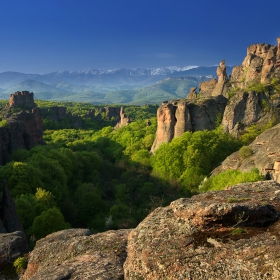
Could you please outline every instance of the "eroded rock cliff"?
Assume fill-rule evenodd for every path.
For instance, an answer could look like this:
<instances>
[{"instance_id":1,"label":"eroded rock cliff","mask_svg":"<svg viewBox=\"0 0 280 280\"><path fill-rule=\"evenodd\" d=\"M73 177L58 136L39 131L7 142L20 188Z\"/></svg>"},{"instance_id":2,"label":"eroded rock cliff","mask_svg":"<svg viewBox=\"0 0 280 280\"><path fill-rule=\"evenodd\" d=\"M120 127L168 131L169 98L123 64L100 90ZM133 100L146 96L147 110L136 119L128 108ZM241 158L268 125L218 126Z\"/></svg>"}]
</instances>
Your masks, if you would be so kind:
<instances>
[{"instance_id":1,"label":"eroded rock cliff","mask_svg":"<svg viewBox=\"0 0 280 280\"><path fill-rule=\"evenodd\" d=\"M274 46L269 44L256 44L250 45L247 49L247 54L241 66L234 67L232 72L231 79L231 83L234 88L245 88L253 82L259 82L264 83L268 82L270 78L274 77L275 75L279 74L280 40L278 37L277 42L278 46Z\"/></svg>"},{"instance_id":2,"label":"eroded rock cliff","mask_svg":"<svg viewBox=\"0 0 280 280\"><path fill-rule=\"evenodd\" d=\"M238 151L232 154L223 161L220 166L215 169L212 173L217 174L220 172L232 169L233 170L239 170L243 172L247 172L253 170L251 169L257 168L263 175L267 175L267 177L277 180L280 184L280 172L277 162L280 162L280 147L279 143L280 135L280 124L268 129L262 133L248 146L251 153L244 158Z\"/></svg>"},{"instance_id":3,"label":"eroded rock cliff","mask_svg":"<svg viewBox=\"0 0 280 280\"><path fill-rule=\"evenodd\" d=\"M9 155L14 151L18 149L30 149L38 144L44 144L43 138L42 117L40 109L36 107L33 97L33 93L29 93L27 90L22 92L17 92L10 95L10 100L6 107L2 109L1 114L5 121L6 119L6 125L0 127L0 165L3 165L7 163L9 159Z\"/></svg>"},{"instance_id":4,"label":"eroded rock cliff","mask_svg":"<svg viewBox=\"0 0 280 280\"><path fill-rule=\"evenodd\" d=\"M156 138L151 149L152 154L163 143L169 142L174 138L181 136L185 131L192 131L192 132L206 129L211 130L215 129L217 125L217 121L222 118L228 99L221 95L215 97L202 98L190 100L182 100L167 102L163 102L157 111L157 127Z\"/></svg>"}]
</instances>

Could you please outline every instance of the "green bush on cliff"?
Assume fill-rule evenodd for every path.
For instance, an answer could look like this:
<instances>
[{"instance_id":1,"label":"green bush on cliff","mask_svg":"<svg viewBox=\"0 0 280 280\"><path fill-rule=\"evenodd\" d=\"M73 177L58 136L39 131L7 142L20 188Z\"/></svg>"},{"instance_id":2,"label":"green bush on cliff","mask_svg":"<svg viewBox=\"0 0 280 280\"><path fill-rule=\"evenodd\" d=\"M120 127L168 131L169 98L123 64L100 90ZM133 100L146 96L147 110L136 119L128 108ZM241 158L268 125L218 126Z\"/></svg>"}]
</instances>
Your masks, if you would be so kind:
<instances>
[{"instance_id":1,"label":"green bush on cliff","mask_svg":"<svg viewBox=\"0 0 280 280\"><path fill-rule=\"evenodd\" d=\"M247 146L242 146L239 151L238 154L241 159L245 159L251 155L252 155L253 152L251 148Z\"/></svg>"},{"instance_id":2,"label":"green bush on cliff","mask_svg":"<svg viewBox=\"0 0 280 280\"><path fill-rule=\"evenodd\" d=\"M193 133L189 132L184 133L182 136L172 140L172 142L161 145L155 153L155 155L152 160L153 173L162 178L169 180L179 179L181 184L184 189L196 190L200 182L216 165L230 154L235 151L240 147L240 142L229 135L222 132L220 128L212 131L198 131Z\"/></svg>"},{"instance_id":3,"label":"green bush on cliff","mask_svg":"<svg viewBox=\"0 0 280 280\"><path fill-rule=\"evenodd\" d=\"M229 186L232 186L239 183L252 182L263 180L263 177L256 168L249 172L244 172L244 173L238 170L228 170L224 172L222 172L217 175L212 176L204 181L203 183L200 187L200 191L204 192L213 190L217 191L218 190L222 190Z\"/></svg>"}]
</instances>

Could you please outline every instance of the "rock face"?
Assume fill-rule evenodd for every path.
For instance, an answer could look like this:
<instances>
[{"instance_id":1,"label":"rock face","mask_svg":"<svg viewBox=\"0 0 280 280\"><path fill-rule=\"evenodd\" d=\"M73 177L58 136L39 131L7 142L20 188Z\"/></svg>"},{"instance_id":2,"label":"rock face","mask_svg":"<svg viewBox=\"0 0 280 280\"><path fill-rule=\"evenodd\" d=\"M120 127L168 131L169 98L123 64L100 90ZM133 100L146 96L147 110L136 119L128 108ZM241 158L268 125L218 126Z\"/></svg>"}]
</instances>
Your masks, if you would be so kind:
<instances>
[{"instance_id":1,"label":"rock face","mask_svg":"<svg viewBox=\"0 0 280 280\"><path fill-rule=\"evenodd\" d=\"M272 119L275 114L274 110L269 110L270 105L270 101L269 97L265 93L252 91L248 92L240 91L233 96L228 103L225 109L222 121L222 126L225 131L237 137L243 131L246 126L250 126L253 124L264 123L268 123Z\"/></svg>"},{"instance_id":2,"label":"rock face","mask_svg":"<svg viewBox=\"0 0 280 280\"><path fill-rule=\"evenodd\" d=\"M3 127L0 127L0 165L6 164L9 160L9 155L14 151L18 149L30 149L38 144L44 144L43 138L42 117L40 109L36 107L33 97L33 93L29 93L27 90L22 92L18 92L11 94L9 103L7 105L2 111L1 114L4 115L7 122L7 125ZM13 109L18 109L23 109L19 111L21 112L11 114Z\"/></svg>"},{"instance_id":3,"label":"rock face","mask_svg":"<svg viewBox=\"0 0 280 280\"><path fill-rule=\"evenodd\" d=\"M279 144L280 132L280 124L268 129L258 136L249 146L252 154L245 158L240 157L239 152L236 152L232 154L223 161L220 166L215 169L211 174L217 174L220 172L228 170L239 170L243 172L247 172L253 170L251 169L257 168L264 175L272 179L277 180L280 184L280 174L279 165L277 164L280 160L280 148Z\"/></svg>"},{"instance_id":4,"label":"rock face","mask_svg":"<svg viewBox=\"0 0 280 280\"><path fill-rule=\"evenodd\" d=\"M200 97L206 97L211 96L213 91L217 84L217 80L214 78L213 78L209 81L201 82L199 88L199 93Z\"/></svg>"},{"instance_id":5,"label":"rock face","mask_svg":"<svg viewBox=\"0 0 280 280\"><path fill-rule=\"evenodd\" d=\"M277 48L276 61L275 68L278 73L279 73L280 69L280 37L278 37L277 40L277 46L278 44Z\"/></svg>"},{"instance_id":6,"label":"rock face","mask_svg":"<svg viewBox=\"0 0 280 280\"><path fill-rule=\"evenodd\" d=\"M84 229L70 229L51 234L37 242L35 247L30 256L27 269L21 279L25 280L30 279L34 280L39 279L49 280L80 279L120 280L124 278L123 269L123 264L126 258L126 252L127 236L131 230L108 231L103 233L93 234L88 230Z\"/></svg>"},{"instance_id":7,"label":"rock face","mask_svg":"<svg viewBox=\"0 0 280 280\"><path fill-rule=\"evenodd\" d=\"M218 118L222 118L228 99L221 95L215 97L202 98L189 101L183 100L167 102L163 102L157 111L157 121L158 125L156 134L156 138L150 151L154 153L161 144L169 142L174 138L181 136L185 131L197 131L206 129L211 130L216 128L216 122Z\"/></svg>"},{"instance_id":8,"label":"rock face","mask_svg":"<svg viewBox=\"0 0 280 280\"><path fill-rule=\"evenodd\" d=\"M280 279L280 265L277 260L280 247L279 221L280 201L280 185L273 181L265 181L252 183L240 184L223 191L206 193L195 196L190 199L180 199L173 202L168 207L158 208L153 212L130 233L128 239L127 258L124 265L125 279L129 280L144 279L174 279L178 280L193 279L213 280L218 279Z\"/></svg>"},{"instance_id":9,"label":"rock face","mask_svg":"<svg viewBox=\"0 0 280 280\"><path fill-rule=\"evenodd\" d=\"M190 91L187 97L187 99L196 99L197 98L197 94L196 91L197 87L194 87L190 88Z\"/></svg>"},{"instance_id":10,"label":"rock face","mask_svg":"<svg viewBox=\"0 0 280 280\"><path fill-rule=\"evenodd\" d=\"M267 44L253 44L247 48L247 54L241 66L234 67L232 73L231 78L231 82L233 87L238 87L242 89L248 86L253 82L259 82L264 83L269 81L269 79L275 75L279 69L279 56L279 37L278 40L278 47Z\"/></svg>"},{"instance_id":11,"label":"rock face","mask_svg":"<svg viewBox=\"0 0 280 280\"><path fill-rule=\"evenodd\" d=\"M28 248L28 244L23 228L22 224L16 212L16 207L13 199L9 192L5 182L3 184L3 191L2 198L0 201L0 266L4 265L11 261L17 257L23 252L27 252Z\"/></svg>"},{"instance_id":12,"label":"rock face","mask_svg":"<svg viewBox=\"0 0 280 280\"><path fill-rule=\"evenodd\" d=\"M132 122L131 121L130 117L125 114L123 107L121 107L120 110L119 114L120 120L116 125L114 128L116 130L124 126L128 126L127 125Z\"/></svg>"},{"instance_id":13,"label":"rock face","mask_svg":"<svg viewBox=\"0 0 280 280\"><path fill-rule=\"evenodd\" d=\"M40 108L41 112L43 118L47 118L51 120L59 123L65 120L68 120L71 127L72 127L76 129L83 128L83 121L82 117L75 115L74 116L71 112L67 112L67 108L62 106L53 106L53 107L41 109ZM93 111L93 115L94 117L94 113ZM91 115L90 112L89 115Z\"/></svg>"},{"instance_id":14,"label":"rock face","mask_svg":"<svg viewBox=\"0 0 280 280\"><path fill-rule=\"evenodd\" d=\"M225 95L228 89L227 84L228 79L227 75L226 70L225 60L222 60L217 68L217 71L216 71L218 78L218 82L215 86L211 94L213 96L217 96L222 94Z\"/></svg>"},{"instance_id":15,"label":"rock face","mask_svg":"<svg viewBox=\"0 0 280 280\"><path fill-rule=\"evenodd\" d=\"M22 91L20 92L18 91L13 94L10 95L9 103L9 107L12 108L20 108L31 109L37 106L36 105L34 102L34 96L33 92L26 91Z\"/></svg>"}]
</instances>

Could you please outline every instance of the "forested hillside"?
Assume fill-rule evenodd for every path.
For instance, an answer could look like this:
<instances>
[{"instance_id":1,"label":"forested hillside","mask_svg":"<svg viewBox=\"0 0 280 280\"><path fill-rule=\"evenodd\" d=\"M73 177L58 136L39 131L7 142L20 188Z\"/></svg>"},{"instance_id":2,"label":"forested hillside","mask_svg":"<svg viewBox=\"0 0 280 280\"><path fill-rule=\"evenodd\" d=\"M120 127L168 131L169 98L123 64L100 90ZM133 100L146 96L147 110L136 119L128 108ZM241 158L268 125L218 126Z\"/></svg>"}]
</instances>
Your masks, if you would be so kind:
<instances>
[{"instance_id":1,"label":"forested hillside","mask_svg":"<svg viewBox=\"0 0 280 280\"><path fill-rule=\"evenodd\" d=\"M127 126L114 131L112 124L115 120L109 120L103 115L101 120L91 120L86 117L88 110L99 110L90 104L76 103L67 103L61 104L44 101L35 101L41 109L61 105L67 106L67 111L79 116L84 120L85 128L73 129L67 117L64 122L57 123L45 117L43 121L44 127L44 140L46 145L36 147L30 150L17 150L12 154L10 162L0 168L0 180L6 180L9 188L15 200L17 209L27 235L35 240L45 236L50 233L62 229L72 227L85 227L97 232L111 229L135 227L143 218L157 207L166 205L177 198L190 196L198 191L198 186L203 178L224 158L241 147L240 141L223 132L218 128L213 131L186 132L181 137L161 146L153 157L150 152L155 135L157 125L155 115L156 107L151 106L133 107L125 107L126 112L132 116L134 121Z\"/></svg>"}]
</instances>

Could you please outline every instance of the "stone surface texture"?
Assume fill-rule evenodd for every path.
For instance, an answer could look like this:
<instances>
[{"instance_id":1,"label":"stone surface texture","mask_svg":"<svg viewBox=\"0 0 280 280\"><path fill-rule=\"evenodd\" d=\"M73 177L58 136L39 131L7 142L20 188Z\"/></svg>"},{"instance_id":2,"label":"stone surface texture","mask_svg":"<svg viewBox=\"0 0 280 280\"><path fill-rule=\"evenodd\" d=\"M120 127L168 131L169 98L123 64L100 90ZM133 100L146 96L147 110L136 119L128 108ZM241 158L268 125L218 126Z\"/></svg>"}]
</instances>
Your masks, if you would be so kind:
<instances>
[{"instance_id":1,"label":"stone surface texture","mask_svg":"<svg viewBox=\"0 0 280 280\"><path fill-rule=\"evenodd\" d=\"M43 134L42 119L41 110L37 108L33 98L33 93L29 93L27 90L22 92L16 92L10 96L10 100L6 107L2 109L1 114L5 116L5 120L7 121L7 125L0 128L0 165L6 164L9 160L9 155L14 151L18 149L30 149L38 144L44 144L43 138ZM14 109L22 109L18 112L13 112Z\"/></svg>"},{"instance_id":2,"label":"stone surface texture","mask_svg":"<svg viewBox=\"0 0 280 280\"><path fill-rule=\"evenodd\" d=\"M225 95L228 89L227 83L228 79L227 72L226 74L226 69L225 60L222 60L217 68L216 75L217 73L218 80L217 85L216 83L215 87L211 93L212 96L217 96L222 94Z\"/></svg>"},{"instance_id":3,"label":"stone surface texture","mask_svg":"<svg viewBox=\"0 0 280 280\"><path fill-rule=\"evenodd\" d=\"M217 84L217 80L214 78L213 78L209 81L201 82L199 88L199 96L202 97L206 97L211 96L213 91Z\"/></svg>"},{"instance_id":4,"label":"stone surface texture","mask_svg":"<svg viewBox=\"0 0 280 280\"><path fill-rule=\"evenodd\" d=\"M131 230L125 230L109 231L97 234L92 234L89 230L83 229L71 229L61 231L51 234L37 242L34 250L30 253L28 266L24 274L20 279L30 279L35 280L42 279L49 280L80 279L119 280L123 279L123 264L126 258L126 254L127 236Z\"/></svg>"},{"instance_id":5,"label":"stone surface texture","mask_svg":"<svg viewBox=\"0 0 280 280\"><path fill-rule=\"evenodd\" d=\"M231 79L231 83L234 88L238 87L242 89L245 88L254 82L259 83L264 83L269 82L269 79L273 77L277 73L279 69L279 53L279 37L278 40L278 46L274 46L269 44L265 44L263 43L250 45L247 49L247 54L241 66L234 67L232 72Z\"/></svg>"},{"instance_id":6,"label":"stone surface texture","mask_svg":"<svg viewBox=\"0 0 280 280\"><path fill-rule=\"evenodd\" d=\"M215 129L217 125L216 121L218 118L222 118L228 99L221 95L215 97L202 98L191 100L182 100L167 102L163 102L157 111L157 123L158 125L156 134L156 138L150 151L154 153L161 144L169 142L174 138L181 136L185 131L197 131L206 129L211 130Z\"/></svg>"},{"instance_id":7,"label":"stone surface texture","mask_svg":"<svg viewBox=\"0 0 280 280\"><path fill-rule=\"evenodd\" d=\"M0 200L0 266L6 265L8 263L12 261L22 253L27 252L28 248L28 244L23 228L22 224L17 214L16 209L15 203L7 187L5 182L3 182L2 197Z\"/></svg>"},{"instance_id":8,"label":"stone surface texture","mask_svg":"<svg viewBox=\"0 0 280 280\"><path fill-rule=\"evenodd\" d=\"M225 131L235 136L239 136L246 126L247 127L256 124L261 123L265 124L272 120L275 113L270 107L271 107L269 96L264 93L251 91L249 92L240 91L235 94L230 100L227 105L224 112L222 122L222 126Z\"/></svg>"},{"instance_id":9,"label":"stone surface texture","mask_svg":"<svg viewBox=\"0 0 280 280\"><path fill-rule=\"evenodd\" d=\"M280 224L279 220L280 200L280 185L274 181L263 181L259 182L240 184L222 191L206 193L194 196L190 199L183 198L175 201L165 208L158 208L153 212L130 233L128 239L127 258L124 265L125 280L174 279L178 280L193 279L203 279L207 280L226 279L280 279L280 264L278 260L280 245ZM235 235L234 232L237 228L243 232Z\"/></svg>"},{"instance_id":10,"label":"stone surface texture","mask_svg":"<svg viewBox=\"0 0 280 280\"><path fill-rule=\"evenodd\" d=\"M267 177L277 180L280 184L280 171L278 165L276 169L274 168L275 162L280 162L280 147L279 143L280 135L280 124L268 129L259 135L249 146L252 153L247 157L245 159L239 156L239 152L238 151L232 154L225 159L211 174L217 174L220 172L228 170L239 170L243 172L247 172L253 170L251 169L257 168L264 175L270 175Z\"/></svg>"},{"instance_id":11,"label":"stone surface texture","mask_svg":"<svg viewBox=\"0 0 280 280\"><path fill-rule=\"evenodd\" d=\"M196 99L197 98L197 94L196 91L197 87L192 87L191 89L190 87L190 90L189 94L188 94L186 99Z\"/></svg>"},{"instance_id":12,"label":"stone surface texture","mask_svg":"<svg viewBox=\"0 0 280 280\"><path fill-rule=\"evenodd\" d=\"M17 108L19 107L27 109L31 109L35 107L36 107L36 105L34 101L34 96L33 92L26 91L22 91L20 92L18 91L13 94L10 95L9 103L8 103L10 108Z\"/></svg>"},{"instance_id":13,"label":"stone surface texture","mask_svg":"<svg viewBox=\"0 0 280 280\"><path fill-rule=\"evenodd\" d=\"M132 122L131 121L130 117L125 114L124 109L123 107L120 108L119 117L116 119L120 119L120 120L116 125L114 128L116 130L124 126L128 126L127 125Z\"/></svg>"}]
</instances>

